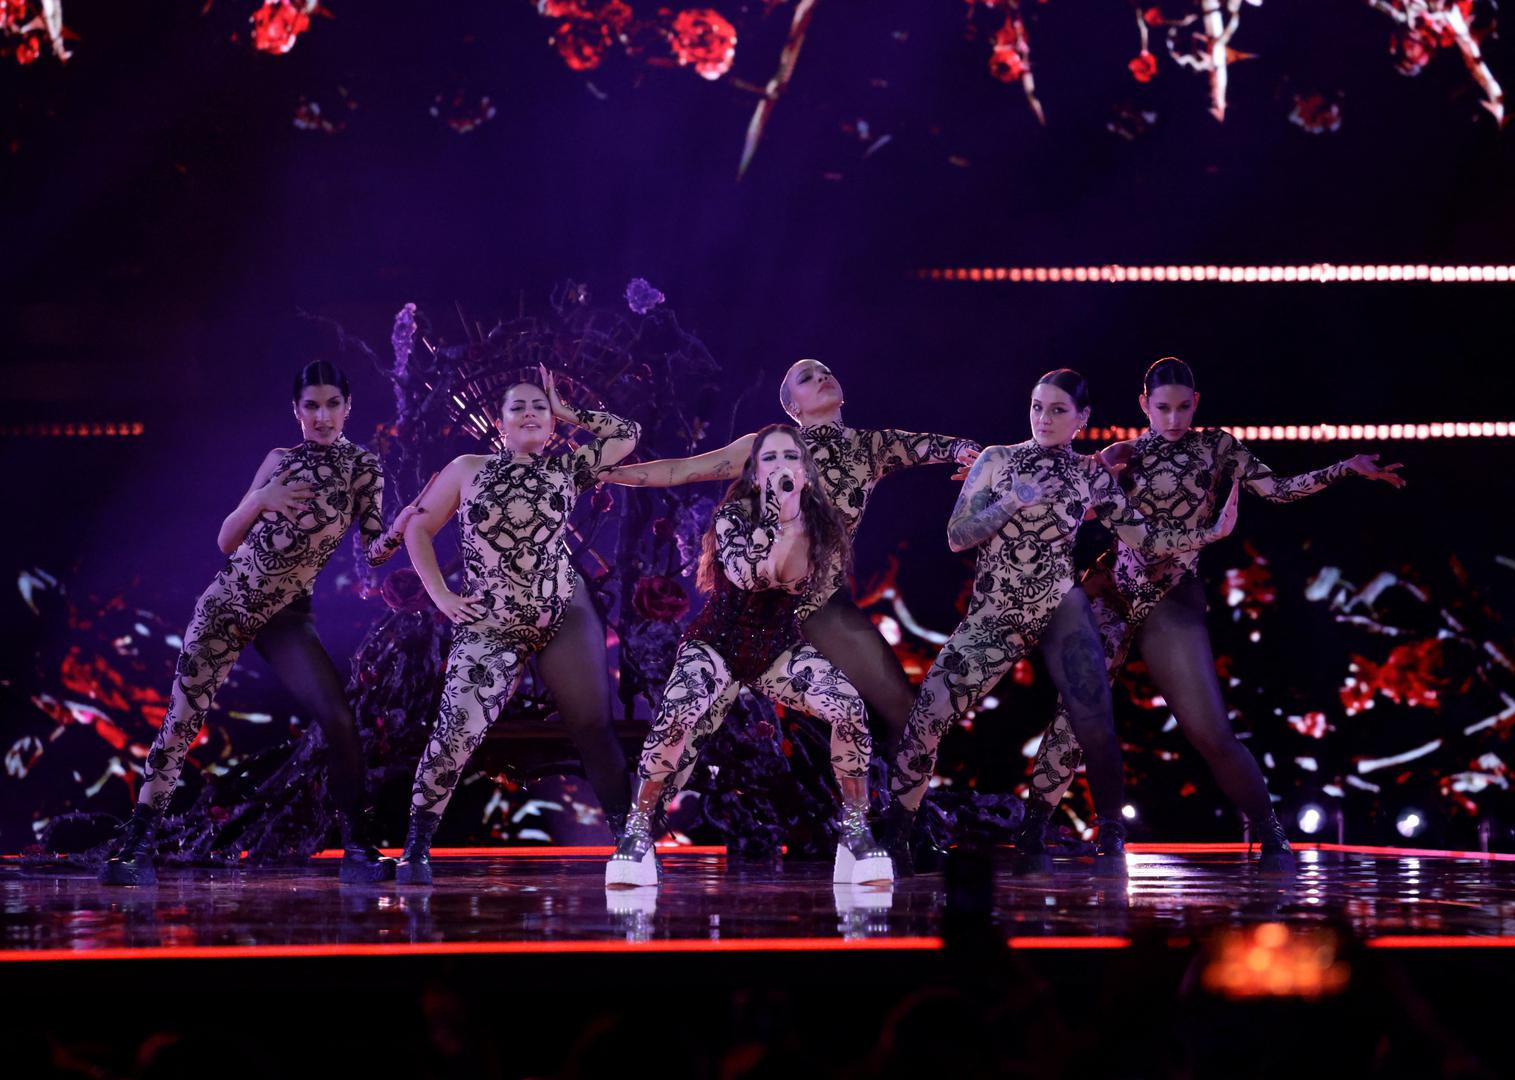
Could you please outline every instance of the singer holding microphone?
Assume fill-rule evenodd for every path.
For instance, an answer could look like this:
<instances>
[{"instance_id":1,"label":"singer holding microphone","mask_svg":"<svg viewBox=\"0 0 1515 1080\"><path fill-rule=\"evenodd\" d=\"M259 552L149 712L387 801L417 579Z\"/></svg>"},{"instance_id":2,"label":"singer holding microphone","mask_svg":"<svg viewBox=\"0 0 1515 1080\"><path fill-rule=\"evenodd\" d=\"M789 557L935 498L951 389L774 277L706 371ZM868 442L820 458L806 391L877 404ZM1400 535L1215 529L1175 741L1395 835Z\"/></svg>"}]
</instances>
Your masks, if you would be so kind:
<instances>
[{"instance_id":1,"label":"singer holding microphone","mask_svg":"<svg viewBox=\"0 0 1515 1080\"><path fill-rule=\"evenodd\" d=\"M638 782L624 835L606 868L606 886L652 886L659 880L651 822L653 813L697 758L699 749L744 685L776 702L824 720L831 726L831 759L842 797L843 813L833 880L853 884L893 881L890 857L874 840L867 825L867 772L872 750L863 702L849 679L800 635L799 621L826 600L851 557L846 522L821 485L816 465L797 428L772 424L756 434L740 475L727 490L704 537L697 582L709 598L685 634L638 765Z\"/></svg>"}]
</instances>

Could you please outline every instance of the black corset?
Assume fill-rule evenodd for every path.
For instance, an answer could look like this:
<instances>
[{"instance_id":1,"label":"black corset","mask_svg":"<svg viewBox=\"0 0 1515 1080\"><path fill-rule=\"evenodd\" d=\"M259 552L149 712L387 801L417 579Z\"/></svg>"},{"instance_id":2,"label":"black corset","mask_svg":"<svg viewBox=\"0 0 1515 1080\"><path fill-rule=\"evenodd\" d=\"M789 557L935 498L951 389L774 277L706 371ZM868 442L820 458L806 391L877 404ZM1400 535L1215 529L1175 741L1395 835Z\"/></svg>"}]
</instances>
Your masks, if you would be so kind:
<instances>
[{"instance_id":1,"label":"black corset","mask_svg":"<svg viewBox=\"0 0 1515 1080\"><path fill-rule=\"evenodd\" d=\"M762 675L782 653L798 644L802 640L794 615L802 597L777 588L756 591L739 589L718 571L716 588L684 634L683 641L697 640L709 644L726 660L737 680L748 685Z\"/></svg>"}]
</instances>

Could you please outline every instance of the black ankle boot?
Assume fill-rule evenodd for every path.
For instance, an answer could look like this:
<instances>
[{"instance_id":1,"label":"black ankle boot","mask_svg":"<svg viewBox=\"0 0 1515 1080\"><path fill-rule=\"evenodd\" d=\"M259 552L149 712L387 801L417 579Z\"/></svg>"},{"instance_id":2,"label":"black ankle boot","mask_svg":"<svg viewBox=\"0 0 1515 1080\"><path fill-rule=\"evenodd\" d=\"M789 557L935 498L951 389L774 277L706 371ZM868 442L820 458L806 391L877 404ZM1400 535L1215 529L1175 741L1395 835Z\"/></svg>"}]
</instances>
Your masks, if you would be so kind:
<instances>
[{"instance_id":1,"label":"black ankle boot","mask_svg":"<svg viewBox=\"0 0 1515 1080\"><path fill-rule=\"evenodd\" d=\"M396 870L395 880L400 884L430 885L433 881L430 860L430 849L432 838L440 821L440 815L422 810L412 810L404 851Z\"/></svg>"},{"instance_id":2,"label":"black ankle boot","mask_svg":"<svg viewBox=\"0 0 1515 1080\"><path fill-rule=\"evenodd\" d=\"M371 884L395 879L396 860L384 856L372 842L373 828L371 807L337 812L336 817L342 840L343 856L339 872L339 881L344 884Z\"/></svg>"},{"instance_id":3,"label":"black ankle boot","mask_svg":"<svg viewBox=\"0 0 1515 1080\"><path fill-rule=\"evenodd\" d=\"M110 859L98 874L100 884L121 886L156 885L154 858L156 851L156 836L162 814L153 807L138 803L123 828L115 856Z\"/></svg>"},{"instance_id":4,"label":"black ankle boot","mask_svg":"<svg viewBox=\"0 0 1515 1080\"><path fill-rule=\"evenodd\" d=\"M606 823L611 833L612 845L618 845L625 832L627 817L627 811L616 812L605 812Z\"/></svg>"},{"instance_id":5,"label":"black ankle boot","mask_svg":"<svg viewBox=\"0 0 1515 1080\"><path fill-rule=\"evenodd\" d=\"M916 812L910 810L896 800L891 803L879 820L876 839L888 852L892 860L896 879L912 877L915 873L914 861L910 841L916 818Z\"/></svg>"},{"instance_id":6,"label":"black ankle boot","mask_svg":"<svg viewBox=\"0 0 1515 1080\"><path fill-rule=\"evenodd\" d=\"M1270 811L1263 821L1255 824L1260 848L1259 869L1264 872L1273 873L1289 873L1295 869L1295 855L1282 826L1274 812Z\"/></svg>"},{"instance_id":7,"label":"black ankle boot","mask_svg":"<svg viewBox=\"0 0 1515 1080\"><path fill-rule=\"evenodd\" d=\"M1119 820L1101 820L1098 824L1094 864L1096 874L1103 876L1124 876L1127 871L1125 848L1127 833L1125 824Z\"/></svg>"},{"instance_id":8,"label":"black ankle boot","mask_svg":"<svg viewBox=\"0 0 1515 1080\"><path fill-rule=\"evenodd\" d=\"M1014 871L1019 874L1051 873L1052 860L1045 843L1045 831L1053 810L1053 806L1033 795L1028 799L1022 824L1011 837L1015 846Z\"/></svg>"}]
</instances>

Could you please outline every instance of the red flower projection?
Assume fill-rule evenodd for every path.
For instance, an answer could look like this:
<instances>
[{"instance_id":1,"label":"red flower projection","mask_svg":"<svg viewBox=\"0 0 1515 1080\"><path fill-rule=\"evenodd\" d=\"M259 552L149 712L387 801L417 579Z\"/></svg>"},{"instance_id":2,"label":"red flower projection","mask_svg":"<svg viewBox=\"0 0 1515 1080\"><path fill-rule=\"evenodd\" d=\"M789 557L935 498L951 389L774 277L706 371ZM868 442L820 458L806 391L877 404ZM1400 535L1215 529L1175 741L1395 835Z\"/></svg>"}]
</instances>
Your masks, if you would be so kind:
<instances>
[{"instance_id":1,"label":"red flower projection","mask_svg":"<svg viewBox=\"0 0 1515 1080\"><path fill-rule=\"evenodd\" d=\"M633 608L644 618L657 621L676 621L688 611L690 603L687 593L676 579L664 576L641 577L635 584L633 595Z\"/></svg>"},{"instance_id":2,"label":"red flower projection","mask_svg":"<svg viewBox=\"0 0 1515 1080\"><path fill-rule=\"evenodd\" d=\"M6 32L15 34L23 32L23 27L27 22L27 5L24 0L0 0L0 32Z\"/></svg>"},{"instance_id":3,"label":"red flower projection","mask_svg":"<svg viewBox=\"0 0 1515 1080\"><path fill-rule=\"evenodd\" d=\"M992 77L1006 83L1020 81L1029 71L1029 52L1023 24L1019 19L1007 19L996 32L991 42L991 53L989 61L989 70Z\"/></svg>"},{"instance_id":4,"label":"red flower projection","mask_svg":"<svg viewBox=\"0 0 1515 1080\"><path fill-rule=\"evenodd\" d=\"M1350 716L1372 706L1374 698L1380 693L1396 704L1440 709L1439 689L1451 682L1445 671L1445 658L1441 642L1434 638L1395 647L1381 666L1359 655L1352 655L1351 666L1354 674L1340 692L1343 707Z\"/></svg>"},{"instance_id":5,"label":"red flower projection","mask_svg":"<svg viewBox=\"0 0 1515 1080\"><path fill-rule=\"evenodd\" d=\"M1268 565L1267 559L1263 557L1248 543L1245 550L1253 559L1249 565L1239 568L1228 568L1225 575L1226 601L1228 606L1239 609L1250 618L1255 619L1259 616L1261 609L1276 603L1277 594Z\"/></svg>"},{"instance_id":6,"label":"red flower projection","mask_svg":"<svg viewBox=\"0 0 1515 1080\"><path fill-rule=\"evenodd\" d=\"M601 64L605 52L613 43L614 37L609 26L592 18L566 20L561 23L550 40L570 69L576 71L587 71L595 69Z\"/></svg>"},{"instance_id":7,"label":"red flower projection","mask_svg":"<svg viewBox=\"0 0 1515 1080\"><path fill-rule=\"evenodd\" d=\"M711 9L691 9L678 12L671 29L671 45L680 65L693 67L698 74L709 80L718 79L729 71L734 60L737 37L735 26L718 12Z\"/></svg>"},{"instance_id":8,"label":"red flower projection","mask_svg":"<svg viewBox=\"0 0 1515 1080\"><path fill-rule=\"evenodd\" d=\"M1316 711L1288 717L1288 722L1293 729L1302 735L1312 738L1321 739L1329 732L1330 726L1324 713Z\"/></svg>"},{"instance_id":9,"label":"red flower projection","mask_svg":"<svg viewBox=\"0 0 1515 1080\"><path fill-rule=\"evenodd\" d=\"M1417 76L1430 61L1439 44L1436 36L1419 27L1395 34L1392 47L1397 70L1404 76Z\"/></svg>"},{"instance_id":10,"label":"red flower projection","mask_svg":"<svg viewBox=\"0 0 1515 1080\"><path fill-rule=\"evenodd\" d=\"M1342 115L1339 103L1333 100L1328 100L1323 94L1296 94L1294 107L1289 116L1289 120L1311 134L1323 134L1338 131L1342 121Z\"/></svg>"},{"instance_id":11,"label":"red flower projection","mask_svg":"<svg viewBox=\"0 0 1515 1080\"><path fill-rule=\"evenodd\" d=\"M299 35L309 29L310 21L309 12L316 6L301 7L286 0L266 0L265 4L251 17L254 45L258 50L277 55L288 53L293 47Z\"/></svg>"},{"instance_id":12,"label":"red flower projection","mask_svg":"<svg viewBox=\"0 0 1515 1080\"><path fill-rule=\"evenodd\" d=\"M1128 63L1128 67L1132 75L1138 82L1145 83L1150 82L1157 74L1158 69L1155 56L1144 48L1139 54Z\"/></svg>"}]
</instances>

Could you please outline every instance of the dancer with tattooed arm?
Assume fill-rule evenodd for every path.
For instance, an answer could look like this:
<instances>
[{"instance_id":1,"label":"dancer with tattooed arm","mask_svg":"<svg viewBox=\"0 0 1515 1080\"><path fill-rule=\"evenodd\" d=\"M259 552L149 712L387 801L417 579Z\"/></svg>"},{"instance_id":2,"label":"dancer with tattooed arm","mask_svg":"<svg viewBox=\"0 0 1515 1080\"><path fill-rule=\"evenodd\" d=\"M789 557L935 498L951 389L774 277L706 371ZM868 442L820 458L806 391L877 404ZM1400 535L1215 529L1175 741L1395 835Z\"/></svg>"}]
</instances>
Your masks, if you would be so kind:
<instances>
[{"instance_id":1,"label":"dancer with tattooed arm","mask_svg":"<svg viewBox=\"0 0 1515 1080\"><path fill-rule=\"evenodd\" d=\"M968 439L891 429L852 428L843 423L843 387L829 367L813 359L802 359L791 366L780 384L781 407L800 425L801 438L816 464L820 485L840 513L849 538L855 537L874 487L885 477L911 467L936 463L957 464L961 470L953 479L962 479L978 457L980 445ZM886 761L892 759L916 696L891 645L855 603L844 571L838 569L826 587L817 590L797 612L805 639L833 662L859 691L882 733L880 752ZM749 457L755 436L747 435L718 450L685 459L670 459L630 464L611 470L605 479L622 485L663 487L736 477ZM893 810L884 830L898 875L911 874L909 838L914 816ZM706 723L719 723L720 716L712 714Z\"/></svg>"},{"instance_id":2,"label":"dancer with tattooed arm","mask_svg":"<svg viewBox=\"0 0 1515 1080\"><path fill-rule=\"evenodd\" d=\"M353 522L359 526L367 562L375 567L393 556L417 508L406 507L386 532L382 514L383 474L378 456L346 439L343 429L352 407L346 375L328 361L308 364L293 380L293 410L303 437L299 445L271 450L257 470L247 494L222 524L217 543L230 558L198 600L184 637L165 718L147 757L139 800L98 880L107 885L155 884L156 834L189 753L217 694L244 648L251 642L325 734L329 749L329 781L345 851L338 874L343 883L383 881L394 876L395 860L383 858L372 842L362 752L343 683L314 629L310 600L313 583Z\"/></svg>"},{"instance_id":3,"label":"dancer with tattooed arm","mask_svg":"<svg viewBox=\"0 0 1515 1080\"><path fill-rule=\"evenodd\" d=\"M614 833L619 833L629 800L625 758L614 732L606 675L604 633L570 557L563 534L579 494L595 486L602 472L631 453L640 435L640 425L612 414L580 408L564 403L551 373L540 367L541 385L521 382L507 389L502 406L503 451L490 455L462 455L443 469L404 537L411 560L435 606L456 625L448 659L440 711L416 771L407 837L396 879L403 884L431 884L430 848L433 836L467 762L514 691L529 657L540 653L540 668ZM460 595L449 590L437 561L432 538L456 511L461 543L465 590ZM543 453L557 420L583 427L595 438L567 454Z\"/></svg>"},{"instance_id":4,"label":"dancer with tattooed arm","mask_svg":"<svg viewBox=\"0 0 1515 1080\"><path fill-rule=\"evenodd\" d=\"M910 812L918 809L935 765L937 748L944 733L975 708L1019 659L1040 647L1053 681L1069 707L1069 719L1085 751L1090 786L1099 823L1096 866L1103 873L1124 873L1123 768L1098 630L1087 595L1074 584L1072 554L1075 531L1088 510L1134 548L1154 557L1192 550L1229 533L1235 524L1236 491L1232 492L1217 523L1205 529L1164 530L1152 527L1128 504L1116 479L1096 458L1074 453L1070 443L1090 417L1089 386L1077 372L1062 368L1044 375L1034 387L1030 407L1032 438L1016 445L986 447L966 481L947 527L952 550L979 549L975 579L966 615L943 647L922 684L893 772L894 795Z\"/></svg>"},{"instance_id":5,"label":"dancer with tattooed arm","mask_svg":"<svg viewBox=\"0 0 1515 1080\"><path fill-rule=\"evenodd\" d=\"M1260 840L1261 867L1286 871L1294 857L1255 758L1234 735L1217 677L1205 619L1206 605L1198 574L1199 550L1162 555L1145 552L1118 539L1113 559L1108 555L1083 579L1100 631L1106 667L1111 678L1122 665L1133 642L1138 646L1153 681L1188 739L1204 759L1222 790L1249 819L1252 834ZM1166 357L1152 364L1144 375L1139 404L1149 421L1149 430L1138 438L1110 445L1100 456L1117 473L1128 502L1152 525L1167 529L1197 528L1215 518L1221 492L1234 484L1277 504L1295 502L1355 475L1402 488L1401 464L1378 465L1378 455L1359 455L1318 470L1293 476L1278 476L1232 435L1220 429L1197 431L1191 426L1200 398L1191 368L1181 359ZM1041 742L1023 826L1016 836L1017 851L1045 866L1045 826L1079 766L1079 747L1063 702Z\"/></svg>"},{"instance_id":6,"label":"dancer with tattooed arm","mask_svg":"<svg viewBox=\"0 0 1515 1080\"><path fill-rule=\"evenodd\" d=\"M831 761L842 796L843 818L833 880L853 884L893 881L889 855L875 843L867 824L867 772L872 749L863 702L846 676L800 634L798 615L845 572L851 546L843 517L827 496L800 431L776 424L757 433L740 476L730 485L704 537L697 584L710 596L685 633L638 766L639 783L625 834L606 868L607 887L657 885L658 873L650 818L666 792L692 767L703 739L695 737L718 724L744 685L779 703L821 719L831 726Z\"/></svg>"}]
</instances>

